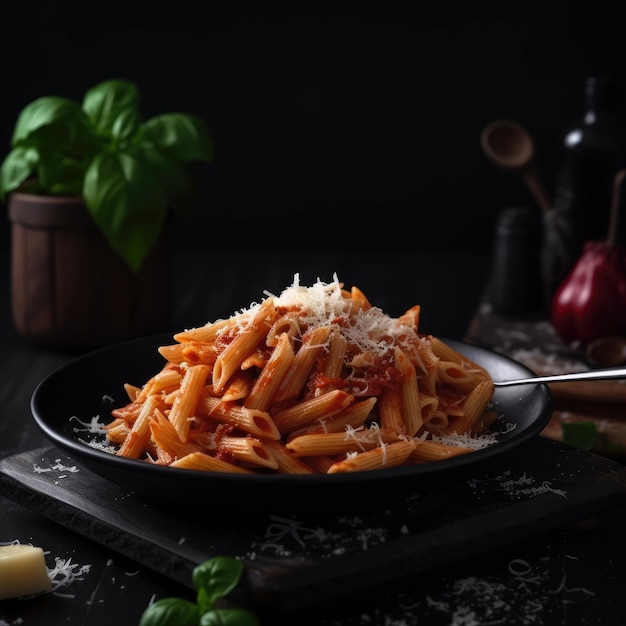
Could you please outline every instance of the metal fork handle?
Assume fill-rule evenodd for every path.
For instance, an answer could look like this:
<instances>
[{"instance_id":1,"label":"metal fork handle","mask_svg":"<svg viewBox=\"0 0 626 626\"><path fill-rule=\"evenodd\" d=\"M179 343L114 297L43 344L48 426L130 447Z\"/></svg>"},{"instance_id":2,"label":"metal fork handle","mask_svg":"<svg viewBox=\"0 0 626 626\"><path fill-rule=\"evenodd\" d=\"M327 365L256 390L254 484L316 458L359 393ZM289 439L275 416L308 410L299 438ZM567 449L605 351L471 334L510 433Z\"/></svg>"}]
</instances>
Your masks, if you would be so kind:
<instances>
[{"instance_id":1,"label":"metal fork handle","mask_svg":"<svg viewBox=\"0 0 626 626\"><path fill-rule=\"evenodd\" d=\"M626 368L609 368L575 373L541 376L537 376L529 378L501 381L494 381L495 387L500 387L527 384L549 383L568 382L598 380L626 379Z\"/></svg>"}]
</instances>

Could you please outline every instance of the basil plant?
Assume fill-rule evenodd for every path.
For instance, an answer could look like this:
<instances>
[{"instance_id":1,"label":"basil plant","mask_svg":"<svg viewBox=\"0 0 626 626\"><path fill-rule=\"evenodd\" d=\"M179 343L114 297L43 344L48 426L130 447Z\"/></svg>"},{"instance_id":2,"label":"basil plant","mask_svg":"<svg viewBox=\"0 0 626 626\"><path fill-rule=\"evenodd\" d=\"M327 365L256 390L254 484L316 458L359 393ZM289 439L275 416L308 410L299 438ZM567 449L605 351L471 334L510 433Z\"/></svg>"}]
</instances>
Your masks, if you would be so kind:
<instances>
[{"instance_id":1,"label":"basil plant","mask_svg":"<svg viewBox=\"0 0 626 626\"><path fill-rule=\"evenodd\" d=\"M182 113L163 114L143 122L139 109L140 95L136 84L123 80L110 80L97 85L85 93L82 104L57 96L42 97L28 104L20 113L11 140L11 150L0 167L0 200L4 200L10 192L18 190L47 195L82 197L88 210L113 249L134 272L139 270L146 256L159 237L169 211L189 216L196 207L195 186L187 166L191 161L213 163L214 145L206 123L198 116Z\"/></svg>"}]
</instances>

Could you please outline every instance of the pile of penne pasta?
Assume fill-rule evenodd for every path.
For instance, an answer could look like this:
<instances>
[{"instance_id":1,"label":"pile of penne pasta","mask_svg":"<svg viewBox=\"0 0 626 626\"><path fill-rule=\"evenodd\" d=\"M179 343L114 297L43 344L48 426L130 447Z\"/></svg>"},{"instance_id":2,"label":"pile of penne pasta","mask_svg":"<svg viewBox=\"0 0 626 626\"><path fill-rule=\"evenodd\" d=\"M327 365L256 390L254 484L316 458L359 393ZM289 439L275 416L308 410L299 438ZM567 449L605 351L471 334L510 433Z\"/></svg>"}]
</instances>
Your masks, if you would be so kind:
<instances>
[{"instance_id":1,"label":"pile of penne pasta","mask_svg":"<svg viewBox=\"0 0 626 626\"><path fill-rule=\"evenodd\" d=\"M466 442L487 432L496 416L488 407L495 389L489 373L438 338L418 332L420 305L413 306L398 318L391 318L372 305L356 286L348 292L338 280L302 287L297 274L293 284L277 296L270 296L231 317L175 334L172 343L158 348L165 365L142 386L124 385L130 402L112 411L112 420L106 426L107 437L120 456L173 467L218 472L302 474L352 472L428 462L471 452L476 448Z\"/></svg>"}]
</instances>

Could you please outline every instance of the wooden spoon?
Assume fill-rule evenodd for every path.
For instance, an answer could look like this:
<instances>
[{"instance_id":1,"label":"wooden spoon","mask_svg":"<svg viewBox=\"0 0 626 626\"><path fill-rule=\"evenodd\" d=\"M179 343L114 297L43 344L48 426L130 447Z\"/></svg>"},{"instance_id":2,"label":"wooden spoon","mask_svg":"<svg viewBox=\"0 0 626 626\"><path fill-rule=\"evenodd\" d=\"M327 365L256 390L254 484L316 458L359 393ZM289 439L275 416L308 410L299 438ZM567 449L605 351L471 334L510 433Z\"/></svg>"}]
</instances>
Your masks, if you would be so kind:
<instances>
[{"instance_id":1,"label":"wooden spoon","mask_svg":"<svg viewBox=\"0 0 626 626\"><path fill-rule=\"evenodd\" d=\"M481 145L486 155L498 166L519 176L526 185L542 210L548 212L551 208L551 203L541 180L534 161L535 153L533 140L524 128L516 122L505 120L497 120L486 126L481 134Z\"/></svg>"}]
</instances>

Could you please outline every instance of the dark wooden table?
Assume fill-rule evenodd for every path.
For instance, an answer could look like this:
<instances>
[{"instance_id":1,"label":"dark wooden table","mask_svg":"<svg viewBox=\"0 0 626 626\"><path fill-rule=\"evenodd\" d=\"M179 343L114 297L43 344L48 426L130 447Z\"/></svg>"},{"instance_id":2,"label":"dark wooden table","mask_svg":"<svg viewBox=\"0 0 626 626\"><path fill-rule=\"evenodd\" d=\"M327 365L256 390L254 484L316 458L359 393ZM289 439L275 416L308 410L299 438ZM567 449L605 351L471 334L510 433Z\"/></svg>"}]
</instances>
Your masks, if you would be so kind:
<instances>
[{"instance_id":1,"label":"dark wooden table","mask_svg":"<svg viewBox=\"0 0 626 626\"><path fill-rule=\"evenodd\" d=\"M384 581L298 611L263 616L263 623L327 626L416 624L451 625L584 625L623 626L626 622L622 591L626 588L626 547L623 538L626 509L617 499L615 505L605 506L591 521L581 520L581 512L573 516L572 523L560 523L543 530L539 526L520 541L500 541L498 546L459 560L448 555L421 572ZM177 252L173 293L172 330L194 326L227 315L262 298L264 289L276 293L291 283L297 271L304 285L317 279L330 281L334 272L349 286L358 285L373 303L395 317L415 303L423 305L422 330L451 339L463 339L482 295L489 274L489 256L418 252L353 252L356 247L343 250L269 251L265 250ZM137 624L143 610L152 599L173 596L195 599L191 587L153 570L121 551L109 548L97 537L88 538L52 515L0 494L0 543L18 541L43 547L49 569L58 558L72 565L76 579L51 593L32 598L0 602L0 624L31 626ZM0 323L0 459L51 445L32 420L29 403L35 387L47 375L79 355L31 346L14 332L10 316L9 281L9 251L3 253L0 280L2 291Z\"/></svg>"}]
</instances>

